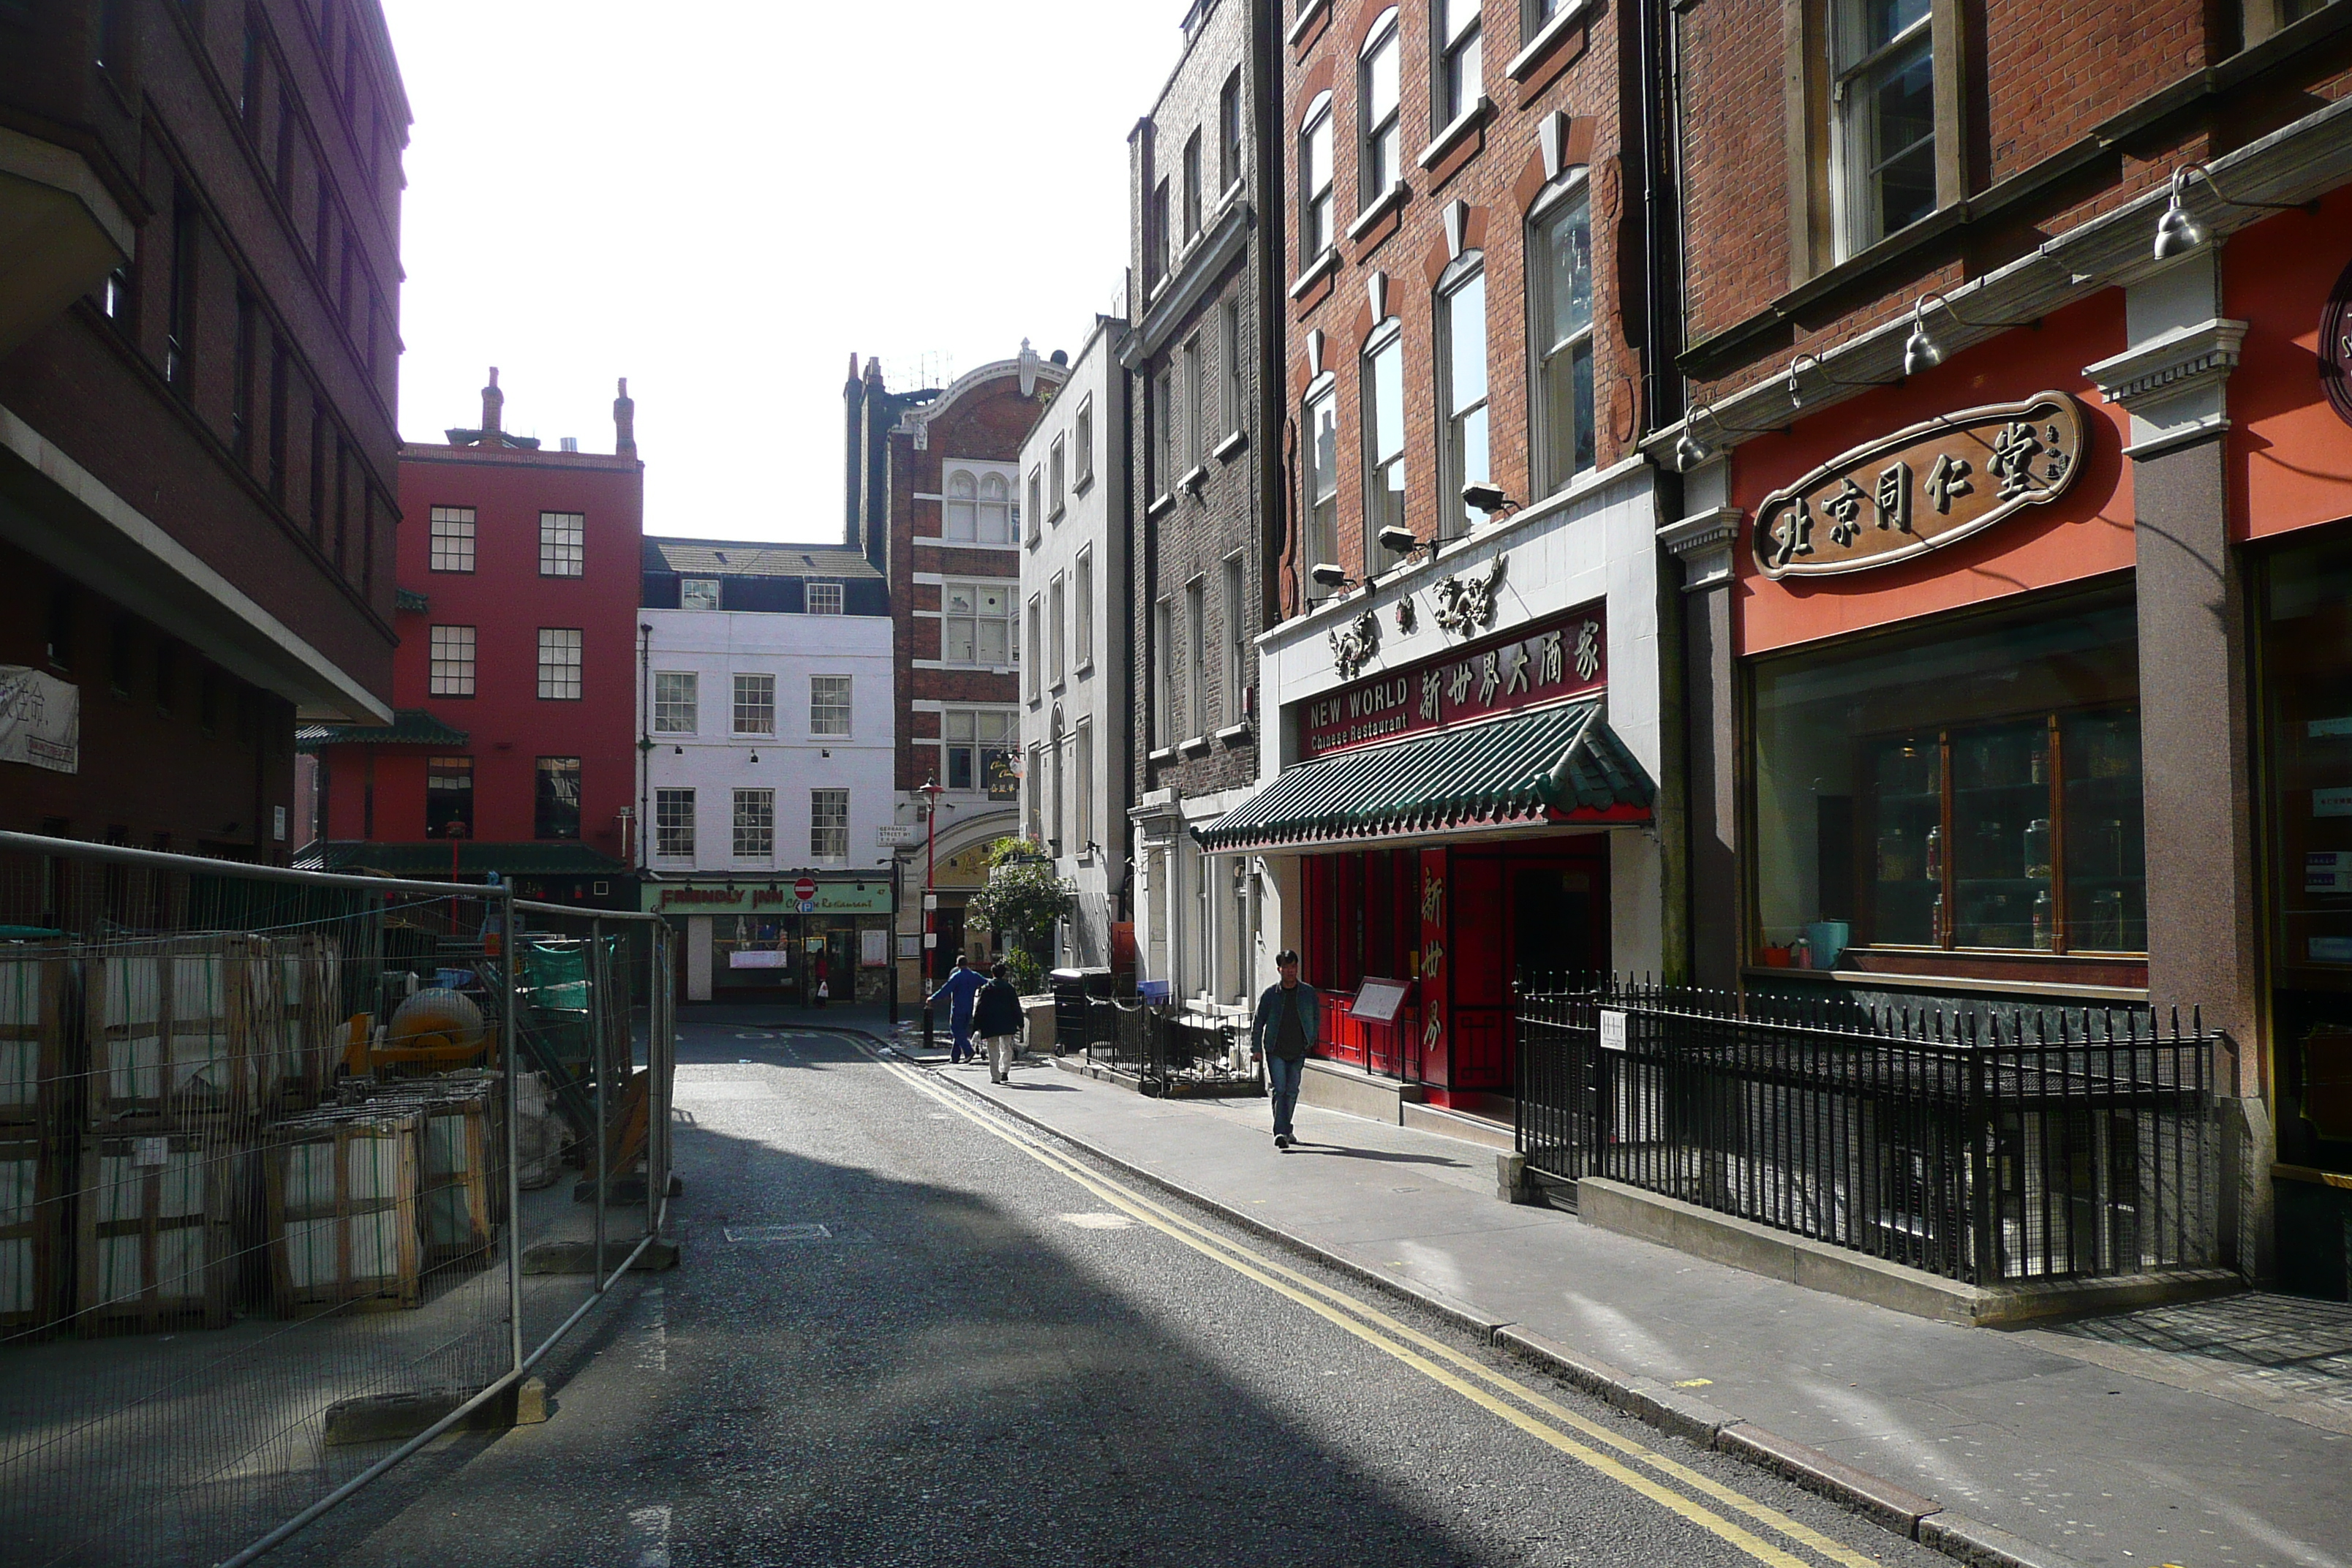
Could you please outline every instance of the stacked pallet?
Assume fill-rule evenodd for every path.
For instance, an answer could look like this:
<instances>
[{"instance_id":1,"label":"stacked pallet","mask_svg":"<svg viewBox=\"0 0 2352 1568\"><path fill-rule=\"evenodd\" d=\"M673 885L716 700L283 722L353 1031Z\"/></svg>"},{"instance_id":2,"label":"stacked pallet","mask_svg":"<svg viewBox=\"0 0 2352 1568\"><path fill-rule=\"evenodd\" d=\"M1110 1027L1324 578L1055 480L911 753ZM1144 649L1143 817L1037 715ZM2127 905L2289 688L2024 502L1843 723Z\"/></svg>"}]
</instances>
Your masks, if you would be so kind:
<instances>
[{"instance_id":1,"label":"stacked pallet","mask_svg":"<svg viewBox=\"0 0 2352 1568\"><path fill-rule=\"evenodd\" d=\"M84 1137L78 1194L77 1303L85 1325L151 1331L196 1323L217 1329L229 1321L234 1263L231 1150L217 1132L90 1133Z\"/></svg>"},{"instance_id":2,"label":"stacked pallet","mask_svg":"<svg viewBox=\"0 0 2352 1568\"><path fill-rule=\"evenodd\" d=\"M89 1051L88 1116L95 1128L153 1130L217 1125L223 1120L250 1125L259 1115L267 1048L257 1021L268 1012L266 967L255 963L256 940L235 935L166 939L90 954L82 961L85 1036Z\"/></svg>"},{"instance_id":3,"label":"stacked pallet","mask_svg":"<svg viewBox=\"0 0 2352 1568\"><path fill-rule=\"evenodd\" d=\"M60 1106L68 1101L70 1084L65 1070L68 961L57 949L15 947L0 950L0 1335L42 1327L55 1317L63 1255L63 1217Z\"/></svg>"},{"instance_id":4,"label":"stacked pallet","mask_svg":"<svg viewBox=\"0 0 2352 1568\"><path fill-rule=\"evenodd\" d=\"M319 1109L277 1123L265 1162L274 1297L285 1313L357 1303L415 1307L421 1296L420 1196L425 1113L419 1109L389 1102Z\"/></svg>"},{"instance_id":5,"label":"stacked pallet","mask_svg":"<svg viewBox=\"0 0 2352 1568\"><path fill-rule=\"evenodd\" d=\"M342 1087L346 1099L361 1105L410 1109L424 1116L419 1195L421 1235L429 1268L467 1260L486 1261L506 1209L504 1171L494 1159L501 1114L499 1074L476 1070L427 1079L351 1082Z\"/></svg>"},{"instance_id":6,"label":"stacked pallet","mask_svg":"<svg viewBox=\"0 0 2352 1568\"><path fill-rule=\"evenodd\" d=\"M344 1020L341 1016L341 946L331 935L304 934L291 937L250 939L246 962L244 1016L259 1059L260 1093L270 1108L282 1112L299 1111L315 1105L331 1087L343 1043Z\"/></svg>"}]
</instances>

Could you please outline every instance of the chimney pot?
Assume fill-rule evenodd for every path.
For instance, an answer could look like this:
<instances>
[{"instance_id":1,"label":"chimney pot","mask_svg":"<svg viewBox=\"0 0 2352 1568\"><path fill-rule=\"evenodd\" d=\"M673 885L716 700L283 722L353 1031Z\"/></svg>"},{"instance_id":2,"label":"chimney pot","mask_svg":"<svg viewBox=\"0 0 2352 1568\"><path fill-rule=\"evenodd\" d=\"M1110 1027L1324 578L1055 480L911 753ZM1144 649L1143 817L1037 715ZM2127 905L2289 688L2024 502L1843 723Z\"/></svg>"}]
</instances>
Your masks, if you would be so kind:
<instances>
[{"instance_id":1,"label":"chimney pot","mask_svg":"<svg viewBox=\"0 0 2352 1568\"><path fill-rule=\"evenodd\" d=\"M634 430L635 403L628 394L626 377L620 377L617 383L617 395L612 406L615 428L615 454L624 457L635 457L637 449Z\"/></svg>"}]
</instances>

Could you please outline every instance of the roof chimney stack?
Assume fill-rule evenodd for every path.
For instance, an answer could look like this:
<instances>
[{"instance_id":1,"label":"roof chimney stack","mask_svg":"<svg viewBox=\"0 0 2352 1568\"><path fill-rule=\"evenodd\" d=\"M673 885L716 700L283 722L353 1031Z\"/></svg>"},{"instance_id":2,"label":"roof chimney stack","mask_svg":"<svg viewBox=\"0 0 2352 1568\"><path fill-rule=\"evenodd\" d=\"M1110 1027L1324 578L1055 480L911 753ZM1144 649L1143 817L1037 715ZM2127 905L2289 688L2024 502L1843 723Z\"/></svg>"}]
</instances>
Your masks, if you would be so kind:
<instances>
[{"instance_id":1,"label":"roof chimney stack","mask_svg":"<svg viewBox=\"0 0 2352 1568\"><path fill-rule=\"evenodd\" d=\"M616 433L615 451L618 456L635 458L637 451L634 430L635 402L628 395L626 377L620 377L617 384L617 395L612 406Z\"/></svg>"},{"instance_id":2,"label":"roof chimney stack","mask_svg":"<svg viewBox=\"0 0 2352 1568\"><path fill-rule=\"evenodd\" d=\"M481 389L481 429L485 437L502 432L502 412L504 396L499 386L499 368L492 365L489 369L488 384ZM486 438L483 445L499 445L503 443L490 441Z\"/></svg>"}]
</instances>

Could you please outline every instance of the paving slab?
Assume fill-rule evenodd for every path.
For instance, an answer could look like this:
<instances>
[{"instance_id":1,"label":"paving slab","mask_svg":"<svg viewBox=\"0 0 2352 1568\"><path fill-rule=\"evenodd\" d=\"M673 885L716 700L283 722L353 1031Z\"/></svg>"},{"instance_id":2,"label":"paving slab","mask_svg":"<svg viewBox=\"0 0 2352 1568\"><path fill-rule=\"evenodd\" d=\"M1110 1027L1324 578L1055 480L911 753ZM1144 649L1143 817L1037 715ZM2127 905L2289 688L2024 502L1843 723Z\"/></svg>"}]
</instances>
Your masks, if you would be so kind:
<instances>
[{"instance_id":1,"label":"paving slab","mask_svg":"<svg viewBox=\"0 0 2352 1568\"><path fill-rule=\"evenodd\" d=\"M996 1087L980 1067L944 1075L1019 1114L1366 1273L1649 1384L1687 1394L1711 1410L1931 1501L1955 1517L1947 1536L1956 1555L1972 1541L2021 1541L2049 1558L2089 1564L2352 1565L2352 1331L2339 1331L2327 1305L2263 1296L2150 1310L2055 1328L2000 1331L1929 1321L1738 1270L1580 1223L1572 1215L1497 1200L1493 1151L1454 1138L1300 1106L1297 1150L1274 1148L1264 1100L1169 1101L1036 1063ZM2233 1310L2252 1327L2233 1334Z\"/></svg>"}]
</instances>

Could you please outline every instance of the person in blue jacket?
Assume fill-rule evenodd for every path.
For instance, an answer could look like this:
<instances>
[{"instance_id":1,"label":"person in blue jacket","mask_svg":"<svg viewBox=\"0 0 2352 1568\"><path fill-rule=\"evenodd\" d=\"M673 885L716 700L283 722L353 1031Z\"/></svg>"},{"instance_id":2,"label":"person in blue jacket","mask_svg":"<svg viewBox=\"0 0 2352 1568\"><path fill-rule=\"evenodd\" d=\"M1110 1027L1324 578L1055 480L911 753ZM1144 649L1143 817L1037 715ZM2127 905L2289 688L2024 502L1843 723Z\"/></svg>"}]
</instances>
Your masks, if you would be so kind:
<instances>
[{"instance_id":1,"label":"person in blue jacket","mask_svg":"<svg viewBox=\"0 0 2352 1568\"><path fill-rule=\"evenodd\" d=\"M967 965L964 953L957 953L954 969L929 997L926 1005L935 1005L943 996L950 1000L951 1062L962 1063L975 1055L971 1036L975 996L987 983L987 977Z\"/></svg>"}]
</instances>

